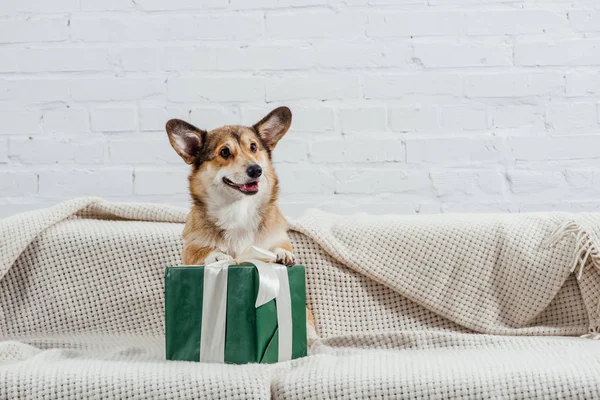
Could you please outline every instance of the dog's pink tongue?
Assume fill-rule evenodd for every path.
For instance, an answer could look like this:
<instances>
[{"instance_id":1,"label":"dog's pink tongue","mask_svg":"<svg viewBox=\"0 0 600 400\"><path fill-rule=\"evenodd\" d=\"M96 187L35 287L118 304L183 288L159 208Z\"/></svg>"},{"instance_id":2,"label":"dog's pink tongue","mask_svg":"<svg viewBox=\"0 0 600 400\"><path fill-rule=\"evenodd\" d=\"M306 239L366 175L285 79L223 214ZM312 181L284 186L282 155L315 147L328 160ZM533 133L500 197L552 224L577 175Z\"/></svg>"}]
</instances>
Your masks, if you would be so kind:
<instances>
[{"instance_id":1,"label":"dog's pink tongue","mask_svg":"<svg viewBox=\"0 0 600 400\"><path fill-rule=\"evenodd\" d=\"M253 192L258 190L258 182L251 182L253 183L243 184L242 186L242 190L250 192Z\"/></svg>"}]
</instances>

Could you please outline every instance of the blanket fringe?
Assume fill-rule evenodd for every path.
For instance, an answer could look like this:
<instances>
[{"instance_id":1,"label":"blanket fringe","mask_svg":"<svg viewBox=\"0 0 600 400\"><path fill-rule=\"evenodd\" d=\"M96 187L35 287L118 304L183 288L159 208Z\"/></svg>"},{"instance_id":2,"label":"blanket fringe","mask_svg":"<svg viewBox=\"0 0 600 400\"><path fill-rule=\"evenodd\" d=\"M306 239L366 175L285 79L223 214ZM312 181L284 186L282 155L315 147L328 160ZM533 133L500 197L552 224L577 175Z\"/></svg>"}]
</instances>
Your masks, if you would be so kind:
<instances>
[{"instance_id":1,"label":"blanket fringe","mask_svg":"<svg viewBox=\"0 0 600 400\"><path fill-rule=\"evenodd\" d=\"M600 271L600 253L595 243L590 235L578 224L573 220L568 220L562 224L545 240L544 244L548 247L555 247L557 243L567 236L575 236L575 246L570 267L571 274L578 268L577 280L581 280L585 269L588 265L592 265ZM596 340L600 340L600 327L593 327L590 332L580 337ZM596 308L596 313L600 315L600 301Z\"/></svg>"},{"instance_id":2,"label":"blanket fringe","mask_svg":"<svg viewBox=\"0 0 600 400\"><path fill-rule=\"evenodd\" d=\"M577 279L581 281L584 270L587 265L592 265L600 271L600 253L598 249L588 233L581 228L574 220L568 220L560 226L546 239L544 244L548 247L553 247L566 236L570 235L575 237L576 243L570 267L572 274L578 267Z\"/></svg>"},{"instance_id":3,"label":"blanket fringe","mask_svg":"<svg viewBox=\"0 0 600 400\"><path fill-rule=\"evenodd\" d=\"M590 332L581 336L583 338L595 340L600 340L600 327L595 327L597 328L590 329Z\"/></svg>"}]
</instances>

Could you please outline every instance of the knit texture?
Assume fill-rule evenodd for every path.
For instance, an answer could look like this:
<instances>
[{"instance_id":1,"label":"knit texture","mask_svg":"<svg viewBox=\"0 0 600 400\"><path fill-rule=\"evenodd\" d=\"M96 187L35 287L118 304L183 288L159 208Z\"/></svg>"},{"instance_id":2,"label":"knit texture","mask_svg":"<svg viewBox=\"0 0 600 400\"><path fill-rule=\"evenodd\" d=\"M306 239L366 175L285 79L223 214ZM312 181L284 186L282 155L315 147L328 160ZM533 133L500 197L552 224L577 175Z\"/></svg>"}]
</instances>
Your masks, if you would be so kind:
<instances>
[{"instance_id":1,"label":"knit texture","mask_svg":"<svg viewBox=\"0 0 600 400\"><path fill-rule=\"evenodd\" d=\"M292 224L291 236L298 261L307 267L308 304L315 315L319 337L307 358L273 365L232 366L164 361L164 267L180 263L182 229L187 210L157 205L107 203L94 197L69 201L48 209L21 214L0 222L0 398L263 398L392 397L480 398L484 396L519 398L591 398L600 396L600 346L598 341L564 336L578 336L597 330L600 286L597 245L600 220L596 214L564 214L404 216L375 217L364 215L344 217L313 211Z\"/></svg>"}]
</instances>

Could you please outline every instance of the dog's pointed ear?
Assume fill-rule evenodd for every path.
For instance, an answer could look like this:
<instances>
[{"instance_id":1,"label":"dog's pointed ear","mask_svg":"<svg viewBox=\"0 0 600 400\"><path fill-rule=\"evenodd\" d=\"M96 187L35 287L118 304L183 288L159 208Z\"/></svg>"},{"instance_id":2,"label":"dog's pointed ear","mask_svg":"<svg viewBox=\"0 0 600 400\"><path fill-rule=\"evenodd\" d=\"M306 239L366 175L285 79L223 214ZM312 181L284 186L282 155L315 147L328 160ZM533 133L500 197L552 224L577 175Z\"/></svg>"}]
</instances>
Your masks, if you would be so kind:
<instances>
[{"instance_id":1,"label":"dog's pointed ear","mask_svg":"<svg viewBox=\"0 0 600 400\"><path fill-rule=\"evenodd\" d=\"M290 127L292 119L292 113L288 107L278 107L272 111L258 123L254 125L254 128L263 142L269 150L273 150L279 140L283 137Z\"/></svg>"},{"instance_id":2,"label":"dog's pointed ear","mask_svg":"<svg viewBox=\"0 0 600 400\"><path fill-rule=\"evenodd\" d=\"M202 140L203 132L194 126L184 121L177 119L172 119L167 122L166 127L170 143L175 150L183 159L188 164L192 164L194 161L196 156L203 145Z\"/></svg>"}]
</instances>

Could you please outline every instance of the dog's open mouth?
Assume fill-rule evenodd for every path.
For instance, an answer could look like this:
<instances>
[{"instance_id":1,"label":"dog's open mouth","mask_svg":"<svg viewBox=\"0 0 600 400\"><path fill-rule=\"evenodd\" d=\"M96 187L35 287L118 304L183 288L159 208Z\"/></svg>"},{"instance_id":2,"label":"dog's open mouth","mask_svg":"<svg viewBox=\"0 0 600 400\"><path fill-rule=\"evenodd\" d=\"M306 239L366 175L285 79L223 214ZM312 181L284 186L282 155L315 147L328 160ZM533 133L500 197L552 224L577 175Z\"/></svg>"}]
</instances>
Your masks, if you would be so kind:
<instances>
[{"instance_id":1,"label":"dog's open mouth","mask_svg":"<svg viewBox=\"0 0 600 400\"><path fill-rule=\"evenodd\" d=\"M223 180L224 183L229 186L236 189L245 194L250 195L258 193L259 189L259 186L258 181L252 181L245 183L241 184L237 184L233 182L227 178L224 177Z\"/></svg>"}]
</instances>

